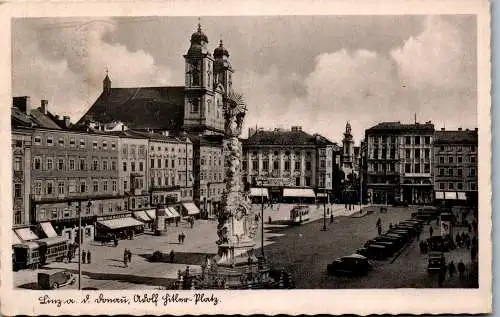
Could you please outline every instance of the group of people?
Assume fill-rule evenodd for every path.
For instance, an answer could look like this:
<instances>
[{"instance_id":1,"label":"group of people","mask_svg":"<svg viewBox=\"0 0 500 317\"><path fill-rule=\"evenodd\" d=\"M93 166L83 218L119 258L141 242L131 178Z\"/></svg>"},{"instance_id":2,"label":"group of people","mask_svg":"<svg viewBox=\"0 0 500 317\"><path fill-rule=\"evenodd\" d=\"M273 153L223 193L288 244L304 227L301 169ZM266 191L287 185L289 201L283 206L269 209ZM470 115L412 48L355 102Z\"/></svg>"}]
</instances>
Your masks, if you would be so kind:
<instances>
[{"instance_id":1,"label":"group of people","mask_svg":"<svg viewBox=\"0 0 500 317\"><path fill-rule=\"evenodd\" d=\"M462 234L458 233L456 235L455 240L456 246L460 248L464 248L469 249L471 246L471 239L468 233L463 232Z\"/></svg>"},{"instance_id":2,"label":"group of people","mask_svg":"<svg viewBox=\"0 0 500 317\"><path fill-rule=\"evenodd\" d=\"M128 263L131 263L132 255L132 253L129 249L125 248L123 256L124 267L128 267Z\"/></svg>"},{"instance_id":3,"label":"group of people","mask_svg":"<svg viewBox=\"0 0 500 317\"><path fill-rule=\"evenodd\" d=\"M378 231L378 235L381 235L382 233L382 227L381 220L379 217L376 223L377 231Z\"/></svg>"},{"instance_id":4,"label":"group of people","mask_svg":"<svg viewBox=\"0 0 500 317\"><path fill-rule=\"evenodd\" d=\"M453 277L457 270L458 270L460 280L464 279L466 269L465 265L461 259L456 268L454 262L452 261L447 265L443 265L439 273L438 280L439 286L442 287L446 278L446 273L448 272L450 278L454 278Z\"/></svg>"},{"instance_id":5,"label":"group of people","mask_svg":"<svg viewBox=\"0 0 500 317\"><path fill-rule=\"evenodd\" d=\"M183 244L186 236L185 236L184 232L181 232L178 236L178 242L179 244Z\"/></svg>"},{"instance_id":6,"label":"group of people","mask_svg":"<svg viewBox=\"0 0 500 317\"><path fill-rule=\"evenodd\" d=\"M86 264L91 264L91 254L90 250L82 250L81 257L81 263L83 264L88 263ZM67 255L68 263L72 262L73 258L74 258L76 250L76 247L70 247L67 252Z\"/></svg>"}]
</instances>

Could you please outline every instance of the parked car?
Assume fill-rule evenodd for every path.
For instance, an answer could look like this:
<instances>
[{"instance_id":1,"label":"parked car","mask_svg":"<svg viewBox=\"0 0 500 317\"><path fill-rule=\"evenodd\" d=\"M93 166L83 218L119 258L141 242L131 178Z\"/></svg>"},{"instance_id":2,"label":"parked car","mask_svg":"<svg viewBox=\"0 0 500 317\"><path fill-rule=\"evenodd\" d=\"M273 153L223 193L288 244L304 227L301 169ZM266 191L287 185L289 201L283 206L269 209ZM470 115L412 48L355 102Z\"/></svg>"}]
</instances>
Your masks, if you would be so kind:
<instances>
[{"instance_id":1,"label":"parked car","mask_svg":"<svg viewBox=\"0 0 500 317\"><path fill-rule=\"evenodd\" d=\"M328 274L339 275L348 275L357 276L366 275L372 268L372 263L366 257L359 254L354 254L342 257L338 259L327 265L327 270Z\"/></svg>"},{"instance_id":2,"label":"parked car","mask_svg":"<svg viewBox=\"0 0 500 317\"><path fill-rule=\"evenodd\" d=\"M390 256L392 254L391 253L387 246L376 243L372 243L365 247L364 256L365 256L369 259L374 260L383 260Z\"/></svg>"},{"instance_id":3,"label":"parked car","mask_svg":"<svg viewBox=\"0 0 500 317\"><path fill-rule=\"evenodd\" d=\"M445 267L446 263L445 258L442 252L430 252L429 255L428 264L427 269L428 273L439 273L439 271Z\"/></svg>"},{"instance_id":4,"label":"parked car","mask_svg":"<svg viewBox=\"0 0 500 317\"><path fill-rule=\"evenodd\" d=\"M45 290L56 289L67 285L71 285L75 283L76 277L75 275L63 269L57 269L55 270L46 270L38 273L38 284L40 288Z\"/></svg>"}]
</instances>

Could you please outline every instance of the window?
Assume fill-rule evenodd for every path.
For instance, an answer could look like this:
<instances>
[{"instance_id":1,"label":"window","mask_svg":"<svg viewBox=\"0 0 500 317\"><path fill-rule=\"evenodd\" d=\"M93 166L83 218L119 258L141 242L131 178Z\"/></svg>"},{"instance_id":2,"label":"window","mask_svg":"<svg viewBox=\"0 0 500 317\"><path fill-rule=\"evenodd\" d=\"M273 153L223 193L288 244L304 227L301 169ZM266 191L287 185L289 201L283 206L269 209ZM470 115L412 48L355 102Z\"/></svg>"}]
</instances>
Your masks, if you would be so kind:
<instances>
[{"instance_id":1,"label":"window","mask_svg":"<svg viewBox=\"0 0 500 317\"><path fill-rule=\"evenodd\" d=\"M299 161L295 161L295 170L300 170L301 168L301 162Z\"/></svg>"},{"instance_id":2,"label":"window","mask_svg":"<svg viewBox=\"0 0 500 317\"><path fill-rule=\"evenodd\" d=\"M113 142L111 145L111 149L114 150L116 149L116 144Z\"/></svg>"},{"instance_id":3,"label":"window","mask_svg":"<svg viewBox=\"0 0 500 317\"><path fill-rule=\"evenodd\" d=\"M252 163L252 169L254 170L258 170L258 162L257 160L253 160Z\"/></svg>"},{"instance_id":4,"label":"window","mask_svg":"<svg viewBox=\"0 0 500 317\"><path fill-rule=\"evenodd\" d=\"M460 176L460 178L463 174L463 170L460 168L456 171L458 172L458 176Z\"/></svg>"},{"instance_id":5,"label":"window","mask_svg":"<svg viewBox=\"0 0 500 317\"><path fill-rule=\"evenodd\" d=\"M108 182L109 181L105 180L103 182L103 191L106 192L108 191Z\"/></svg>"},{"instance_id":6,"label":"window","mask_svg":"<svg viewBox=\"0 0 500 317\"><path fill-rule=\"evenodd\" d=\"M41 143L41 137L37 136L36 137L35 135L34 140L35 145L40 145Z\"/></svg>"},{"instance_id":7,"label":"window","mask_svg":"<svg viewBox=\"0 0 500 317\"><path fill-rule=\"evenodd\" d=\"M305 184L306 186L310 186L311 184L311 178L309 177L305 177Z\"/></svg>"},{"instance_id":8,"label":"window","mask_svg":"<svg viewBox=\"0 0 500 317\"><path fill-rule=\"evenodd\" d=\"M476 151L476 147L474 146L470 146L470 150L471 152L475 152Z\"/></svg>"},{"instance_id":9,"label":"window","mask_svg":"<svg viewBox=\"0 0 500 317\"><path fill-rule=\"evenodd\" d=\"M411 165L410 163L406 163L405 166L405 173L411 173Z\"/></svg>"},{"instance_id":10,"label":"window","mask_svg":"<svg viewBox=\"0 0 500 317\"><path fill-rule=\"evenodd\" d=\"M162 164L161 166L161 163L162 162L161 159L157 159L157 167L160 168L161 168Z\"/></svg>"},{"instance_id":11,"label":"window","mask_svg":"<svg viewBox=\"0 0 500 317\"><path fill-rule=\"evenodd\" d=\"M296 177L295 180L295 186L300 186L300 177Z\"/></svg>"},{"instance_id":12,"label":"window","mask_svg":"<svg viewBox=\"0 0 500 317\"><path fill-rule=\"evenodd\" d=\"M175 159L172 159L171 162L171 167L174 168L175 168Z\"/></svg>"},{"instance_id":13,"label":"window","mask_svg":"<svg viewBox=\"0 0 500 317\"><path fill-rule=\"evenodd\" d=\"M414 169L415 167L415 173L420 173L420 164L415 164Z\"/></svg>"},{"instance_id":14,"label":"window","mask_svg":"<svg viewBox=\"0 0 500 317\"><path fill-rule=\"evenodd\" d=\"M462 190L463 188L463 183L457 183L457 188L458 190Z\"/></svg>"},{"instance_id":15,"label":"window","mask_svg":"<svg viewBox=\"0 0 500 317\"><path fill-rule=\"evenodd\" d=\"M247 169L247 161L242 161L242 169L245 170Z\"/></svg>"},{"instance_id":16,"label":"window","mask_svg":"<svg viewBox=\"0 0 500 317\"><path fill-rule=\"evenodd\" d=\"M102 144L102 148L105 150L107 150L107 142L104 141Z\"/></svg>"},{"instance_id":17,"label":"window","mask_svg":"<svg viewBox=\"0 0 500 317\"><path fill-rule=\"evenodd\" d=\"M425 136L424 139L425 144L428 145L429 145L431 141L431 137L429 136Z\"/></svg>"},{"instance_id":18,"label":"window","mask_svg":"<svg viewBox=\"0 0 500 317\"><path fill-rule=\"evenodd\" d=\"M51 137L47 137L47 141L45 142L47 142L47 146L53 146L53 138Z\"/></svg>"},{"instance_id":19,"label":"window","mask_svg":"<svg viewBox=\"0 0 500 317\"><path fill-rule=\"evenodd\" d=\"M278 170L279 168L279 162L280 161L276 160L274 161L273 162L273 170Z\"/></svg>"},{"instance_id":20,"label":"window","mask_svg":"<svg viewBox=\"0 0 500 317\"><path fill-rule=\"evenodd\" d=\"M462 150L462 146L457 146L456 149L457 152L461 152Z\"/></svg>"},{"instance_id":21,"label":"window","mask_svg":"<svg viewBox=\"0 0 500 317\"><path fill-rule=\"evenodd\" d=\"M462 160L462 156L458 156L457 158L457 162L460 163L462 163L463 159Z\"/></svg>"},{"instance_id":22,"label":"window","mask_svg":"<svg viewBox=\"0 0 500 317\"><path fill-rule=\"evenodd\" d=\"M93 170L97 171L99 166L98 161L99 160L95 159L94 158L92 166L92 170Z\"/></svg>"},{"instance_id":23,"label":"window","mask_svg":"<svg viewBox=\"0 0 500 317\"><path fill-rule=\"evenodd\" d=\"M444 157L442 156L440 156L439 159L440 164L444 164Z\"/></svg>"},{"instance_id":24,"label":"window","mask_svg":"<svg viewBox=\"0 0 500 317\"><path fill-rule=\"evenodd\" d=\"M123 171L127 171L127 162L123 162Z\"/></svg>"},{"instance_id":25,"label":"window","mask_svg":"<svg viewBox=\"0 0 500 317\"><path fill-rule=\"evenodd\" d=\"M107 160L103 160L103 170L107 170L108 168L108 161Z\"/></svg>"},{"instance_id":26,"label":"window","mask_svg":"<svg viewBox=\"0 0 500 317\"><path fill-rule=\"evenodd\" d=\"M79 163L80 161L79 167L80 165L80 170L82 171L86 170L86 164L85 159L80 159L80 160Z\"/></svg>"},{"instance_id":27,"label":"window","mask_svg":"<svg viewBox=\"0 0 500 317\"><path fill-rule=\"evenodd\" d=\"M98 192L99 190L98 182L99 181L95 180L93 182L93 192Z\"/></svg>"},{"instance_id":28,"label":"window","mask_svg":"<svg viewBox=\"0 0 500 317\"><path fill-rule=\"evenodd\" d=\"M42 189L42 185L41 181L36 181L35 184L35 195L41 195Z\"/></svg>"},{"instance_id":29,"label":"window","mask_svg":"<svg viewBox=\"0 0 500 317\"><path fill-rule=\"evenodd\" d=\"M124 190L128 190L128 184L127 180L124 180L123 184L124 186Z\"/></svg>"},{"instance_id":30,"label":"window","mask_svg":"<svg viewBox=\"0 0 500 317\"><path fill-rule=\"evenodd\" d=\"M320 166L321 168L325 168L325 160L321 160L320 162ZM285 168L286 170L286 167Z\"/></svg>"},{"instance_id":31,"label":"window","mask_svg":"<svg viewBox=\"0 0 500 317\"><path fill-rule=\"evenodd\" d=\"M430 159L430 149L424 149L424 158L428 159L429 157Z\"/></svg>"},{"instance_id":32,"label":"window","mask_svg":"<svg viewBox=\"0 0 500 317\"><path fill-rule=\"evenodd\" d=\"M65 143L63 138L59 138L58 142L59 146L65 147L64 146L64 142Z\"/></svg>"},{"instance_id":33,"label":"window","mask_svg":"<svg viewBox=\"0 0 500 317\"><path fill-rule=\"evenodd\" d=\"M471 156L470 158L470 162L474 164L476 163L476 157L475 156Z\"/></svg>"},{"instance_id":34,"label":"window","mask_svg":"<svg viewBox=\"0 0 500 317\"><path fill-rule=\"evenodd\" d=\"M14 197L16 198L20 198L22 195L22 189L21 184L15 184L14 187Z\"/></svg>"},{"instance_id":35,"label":"window","mask_svg":"<svg viewBox=\"0 0 500 317\"><path fill-rule=\"evenodd\" d=\"M20 171L22 170L21 159L20 157L15 157L14 162L14 171Z\"/></svg>"},{"instance_id":36,"label":"window","mask_svg":"<svg viewBox=\"0 0 500 317\"><path fill-rule=\"evenodd\" d=\"M444 146L440 146L440 151L444 151L445 150Z\"/></svg>"},{"instance_id":37,"label":"window","mask_svg":"<svg viewBox=\"0 0 500 317\"><path fill-rule=\"evenodd\" d=\"M47 158L47 170L52 170L53 168L53 159L51 158Z\"/></svg>"},{"instance_id":38,"label":"window","mask_svg":"<svg viewBox=\"0 0 500 317\"><path fill-rule=\"evenodd\" d=\"M307 161L306 164L306 170L309 171L311 170L311 162ZM309 186L308 184L307 186Z\"/></svg>"},{"instance_id":39,"label":"window","mask_svg":"<svg viewBox=\"0 0 500 317\"><path fill-rule=\"evenodd\" d=\"M416 136L415 139L415 144L418 145L420 144L420 136Z\"/></svg>"},{"instance_id":40,"label":"window","mask_svg":"<svg viewBox=\"0 0 500 317\"><path fill-rule=\"evenodd\" d=\"M118 181L114 180L112 182L112 191L115 192L117 191L117 182Z\"/></svg>"},{"instance_id":41,"label":"window","mask_svg":"<svg viewBox=\"0 0 500 317\"><path fill-rule=\"evenodd\" d=\"M98 147L98 142L97 141L93 141L92 143L93 147L93 149L97 149Z\"/></svg>"},{"instance_id":42,"label":"window","mask_svg":"<svg viewBox=\"0 0 500 317\"><path fill-rule=\"evenodd\" d=\"M453 158L454 157L450 156L448 158L448 163L453 163Z\"/></svg>"},{"instance_id":43,"label":"window","mask_svg":"<svg viewBox=\"0 0 500 317\"><path fill-rule=\"evenodd\" d=\"M57 166L58 170L64 170L64 159L60 158L59 157Z\"/></svg>"},{"instance_id":44,"label":"window","mask_svg":"<svg viewBox=\"0 0 500 317\"><path fill-rule=\"evenodd\" d=\"M117 162L113 160L111 163L111 168L114 172L117 168Z\"/></svg>"},{"instance_id":45,"label":"window","mask_svg":"<svg viewBox=\"0 0 500 317\"><path fill-rule=\"evenodd\" d=\"M80 139L79 145L80 143L80 148L85 148L86 143L84 139Z\"/></svg>"},{"instance_id":46,"label":"window","mask_svg":"<svg viewBox=\"0 0 500 317\"><path fill-rule=\"evenodd\" d=\"M416 159L420 159L420 149L415 149L415 157Z\"/></svg>"},{"instance_id":47,"label":"window","mask_svg":"<svg viewBox=\"0 0 500 317\"><path fill-rule=\"evenodd\" d=\"M430 173L430 164L428 163L427 162L424 166L424 173Z\"/></svg>"},{"instance_id":48,"label":"window","mask_svg":"<svg viewBox=\"0 0 500 317\"><path fill-rule=\"evenodd\" d=\"M80 181L80 193L85 193L86 191L86 182L84 181Z\"/></svg>"},{"instance_id":49,"label":"window","mask_svg":"<svg viewBox=\"0 0 500 317\"><path fill-rule=\"evenodd\" d=\"M285 171L289 171L290 169L290 161L286 160L284 163L284 167ZM324 163L323 159L322 162L323 163Z\"/></svg>"},{"instance_id":50,"label":"window","mask_svg":"<svg viewBox=\"0 0 500 317\"><path fill-rule=\"evenodd\" d=\"M475 177L476 175L476 169L474 168L470 168L470 175L471 177Z\"/></svg>"},{"instance_id":51,"label":"window","mask_svg":"<svg viewBox=\"0 0 500 317\"><path fill-rule=\"evenodd\" d=\"M70 170L75 170L75 161L74 159L70 159L69 162L69 166Z\"/></svg>"},{"instance_id":52,"label":"window","mask_svg":"<svg viewBox=\"0 0 500 317\"><path fill-rule=\"evenodd\" d=\"M52 195L54 192L53 183L52 181L48 181L46 185L46 194L48 195Z\"/></svg>"},{"instance_id":53,"label":"window","mask_svg":"<svg viewBox=\"0 0 500 317\"><path fill-rule=\"evenodd\" d=\"M451 181L448 185L449 190L453 190L454 188L454 183L451 183Z\"/></svg>"},{"instance_id":54,"label":"window","mask_svg":"<svg viewBox=\"0 0 500 317\"><path fill-rule=\"evenodd\" d=\"M405 141L406 144L409 145L411 144L411 137L410 136L406 136Z\"/></svg>"},{"instance_id":55,"label":"window","mask_svg":"<svg viewBox=\"0 0 500 317\"><path fill-rule=\"evenodd\" d=\"M440 168L439 171L439 176L444 176L444 168Z\"/></svg>"},{"instance_id":56,"label":"window","mask_svg":"<svg viewBox=\"0 0 500 317\"><path fill-rule=\"evenodd\" d=\"M453 176L454 174L453 172L453 168L449 168L448 170L448 174L449 176Z\"/></svg>"},{"instance_id":57,"label":"window","mask_svg":"<svg viewBox=\"0 0 500 317\"><path fill-rule=\"evenodd\" d=\"M65 191L65 186L64 182L60 181L62 182L58 182L58 193L59 195L63 195Z\"/></svg>"},{"instance_id":58,"label":"window","mask_svg":"<svg viewBox=\"0 0 500 317\"><path fill-rule=\"evenodd\" d=\"M153 158L151 158L150 163L150 168L154 168L155 166L155 162Z\"/></svg>"},{"instance_id":59,"label":"window","mask_svg":"<svg viewBox=\"0 0 500 317\"><path fill-rule=\"evenodd\" d=\"M54 219L58 217L57 209L52 209L51 212L51 218Z\"/></svg>"},{"instance_id":60,"label":"window","mask_svg":"<svg viewBox=\"0 0 500 317\"><path fill-rule=\"evenodd\" d=\"M470 184L470 190L477 190L476 187L476 183L472 182Z\"/></svg>"},{"instance_id":61,"label":"window","mask_svg":"<svg viewBox=\"0 0 500 317\"><path fill-rule=\"evenodd\" d=\"M75 147L76 142L74 138L70 139L70 147Z\"/></svg>"},{"instance_id":62,"label":"window","mask_svg":"<svg viewBox=\"0 0 500 317\"><path fill-rule=\"evenodd\" d=\"M131 171L134 172L135 172L136 168L134 167L136 167L135 162L131 162Z\"/></svg>"}]
</instances>

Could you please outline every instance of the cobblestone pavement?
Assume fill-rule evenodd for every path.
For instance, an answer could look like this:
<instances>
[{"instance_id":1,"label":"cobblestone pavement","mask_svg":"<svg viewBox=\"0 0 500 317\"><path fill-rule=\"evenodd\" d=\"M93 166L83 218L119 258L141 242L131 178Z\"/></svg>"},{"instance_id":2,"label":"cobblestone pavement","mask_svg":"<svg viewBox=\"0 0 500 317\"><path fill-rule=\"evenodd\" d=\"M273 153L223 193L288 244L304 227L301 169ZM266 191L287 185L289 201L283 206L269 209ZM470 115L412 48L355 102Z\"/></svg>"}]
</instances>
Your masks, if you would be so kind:
<instances>
[{"instance_id":1,"label":"cobblestone pavement","mask_svg":"<svg viewBox=\"0 0 500 317\"><path fill-rule=\"evenodd\" d=\"M393 263L377 262L375 269L369 276L363 279L343 279L326 275L326 264L338 257L351 254L368 239L377 235L375 222L380 217L385 230L390 222L395 223L409 218L413 210L409 208L389 208L388 212L381 214L377 211L358 218L341 216L359 212L359 206L350 211L345 209L343 205L332 205L330 209L336 217L332 224L327 215L327 231L321 231L323 224L323 205L311 207L311 222L298 226L290 226L278 223L286 220L293 205L282 205L278 209L275 205L273 210L265 208L264 215L266 222L264 226L264 249L266 257L276 266L290 269L299 288L430 287L434 287L434 280L428 279L425 269L427 258L419 254L418 243L414 243ZM185 222L181 222L178 227L169 224L166 236L154 236L150 233L135 237L134 240L121 240L118 246L103 246L99 243L92 243L82 248L92 252L92 264L82 264L82 288L113 289L147 289L171 286L177 276L177 271L189 265L192 271L199 270L199 265L205 257L216 253L216 220L197 220L193 228ZM24 270L14 273L14 282L16 287L27 289L36 289L37 270ZM155 250L169 253L172 249L175 253L175 263L166 263L150 262L149 258ZM65 268L77 274L78 270L77 260L72 263L50 263L45 269ZM132 262L126 268L122 261L125 247L133 252ZM447 259L465 257L467 251L458 249L447 255ZM447 280L444 286L457 287L463 285L457 281ZM184 244L179 244L177 238L180 232L185 232L186 238ZM256 249L261 248L260 228L256 238ZM270 214L273 219L273 224L266 223ZM254 205L255 210L260 210L260 205ZM76 284L63 289L76 288ZM378 210L375 206L366 209Z\"/></svg>"}]
</instances>

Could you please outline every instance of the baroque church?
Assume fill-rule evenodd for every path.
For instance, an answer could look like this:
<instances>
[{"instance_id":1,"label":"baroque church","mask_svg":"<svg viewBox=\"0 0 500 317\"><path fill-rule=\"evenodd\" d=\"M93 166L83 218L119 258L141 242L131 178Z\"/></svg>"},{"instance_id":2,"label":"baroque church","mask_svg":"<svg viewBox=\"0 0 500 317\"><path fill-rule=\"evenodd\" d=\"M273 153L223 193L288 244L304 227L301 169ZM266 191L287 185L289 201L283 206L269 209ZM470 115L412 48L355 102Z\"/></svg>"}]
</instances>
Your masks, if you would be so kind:
<instances>
[{"instance_id":1,"label":"baroque church","mask_svg":"<svg viewBox=\"0 0 500 317\"><path fill-rule=\"evenodd\" d=\"M104 79L102 93L77 124L90 126L103 130L108 130L120 123L134 130L143 130L176 134L182 131L198 135L221 135L224 131L223 96L232 90L232 79L233 71L229 58L229 52L224 46L221 39L219 46L214 49L212 55L208 48L208 38L203 31L199 23L196 32L192 34L188 51L184 56L185 62L185 86L147 87L121 88L112 87L112 81L107 73Z\"/></svg>"}]
</instances>

